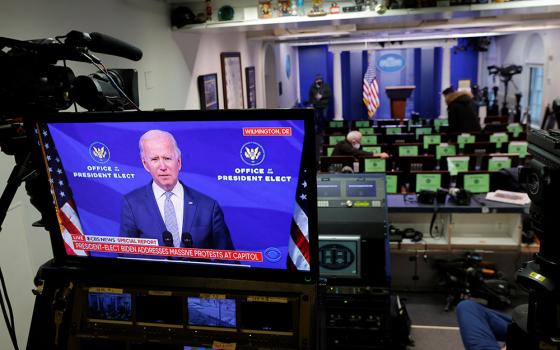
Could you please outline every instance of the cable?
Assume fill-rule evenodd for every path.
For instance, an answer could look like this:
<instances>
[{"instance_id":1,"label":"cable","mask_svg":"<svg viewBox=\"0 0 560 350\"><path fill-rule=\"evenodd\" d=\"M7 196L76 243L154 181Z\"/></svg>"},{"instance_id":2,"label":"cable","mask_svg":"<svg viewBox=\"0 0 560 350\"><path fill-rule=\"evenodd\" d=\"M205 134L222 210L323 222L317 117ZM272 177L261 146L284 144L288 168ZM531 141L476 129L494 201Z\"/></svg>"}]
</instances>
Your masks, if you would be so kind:
<instances>
[{"instance_id":1,"label":"cable","mask_svg":"<svg viewBox=\"0 0 560 350\"><path fill-rule=\"evenodd\" d=\"M88 53L82 52L82 55L88 59L92 65L93 65L107 77L109 81L122 97L126 99L138 112L142 110L133 102L113 79L111 76L109 71L98 58Z\"/></svg>"},{"instance_id":2,"label":"cable","mask_svg":"<svg viewBox=\"0 0 560 350\"><path fill-rule=\"evenodd\" d=\"M20 350L17 343L17 339L15 331L15 323L13 314L13 310L11 304L7 291L3 274L0 267L0 281L1 285L0 296L0 305L7 328L15 350ZM8 310L6 310L6 305L7 307Z\"/></svg>"}]
</instances>

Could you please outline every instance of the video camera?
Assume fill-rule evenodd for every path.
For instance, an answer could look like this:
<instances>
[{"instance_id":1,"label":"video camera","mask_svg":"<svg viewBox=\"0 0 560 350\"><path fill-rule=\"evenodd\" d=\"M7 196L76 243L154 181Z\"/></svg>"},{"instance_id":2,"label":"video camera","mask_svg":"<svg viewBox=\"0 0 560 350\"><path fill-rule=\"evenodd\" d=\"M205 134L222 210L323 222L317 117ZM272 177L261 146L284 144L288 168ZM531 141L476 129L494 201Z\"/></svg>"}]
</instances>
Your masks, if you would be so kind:
<instances>
[{"instance_id":1,"label":"video camera","mask_svg":"<svg viewBox=\"0 0 560 350\"><path fill-rule=\"evenodd\" d=\"M556 285L560 279L560 253L558 249L560 242L560 236L557 231L557 215L556 202L560 193L560 131L531 130L528 135L529 145L528 149L533 158L527 167L521 169L520 179L532 201L530 211L533 229L540 241L540 249L534 260L527 263L517 272L517 281L529 290L529 303L526 311L514 316L514 331L509 333L513 334L520 333L516 327L526 332L527 343L514 339L508 342L508 349L540 349L540 344L544 343L556 346L547 348L557 349L559 345L560 333L560 319L558 312L560 305L559 290Z\"/></svg>"},{"instance_id":2,"label":"video camera","mask_svg":"<svg viewBox=\"0 0 560 350\"><path fill-rule=\"evenodd\" d=\"M27 140L29 127L25 118L26 114L49 113L67 109L75 102L89 111L115 111L129 109L137 109L137 92L122 73L127 70L108 70L92 52L112 55L137 61L142 58L142 51L127 43L104 34L94 32L90 33L72 31L65 35L53 38L25 41L0 37L0 116L0 148L2 152L15 156L16 164L8 180L8 184L0 199L0 227L4 219L9 206L21 182L26 181L26 190L31 198L31 202L43 215L45 206L50 205L51 199L38 193L33 180L36 176L34 162ZM87 76L75 76L73 71L65 65L56 65L60 60L87 62L92 64L100 71ZM36 222L37 226L42 226L42 222ZM128 96L133 96L134 101Z\"/></svg>"},{"instance_id":3,"label":"video camera","mask_svg":"<svg viewBox=\"0 0 560 350\"><path fill-rule=\"evenodd\" d=\"M489 74L494 76L499 75L501 80L504 84L504 98L500 112L500 116L509 116L510 113L507 101L508 90L508 86L514 75L522 73L523 67L519 65L509 65L500 67L493 65L487 67ZM497 100L497 87L494 87L494 98L496 102ZM493 109L494 112L497 112L497 101ZM521 98L519 94L518 101L518 106ZM514 120L515 122L519 122L519 120Z\"/></svg>"}]
</instances>

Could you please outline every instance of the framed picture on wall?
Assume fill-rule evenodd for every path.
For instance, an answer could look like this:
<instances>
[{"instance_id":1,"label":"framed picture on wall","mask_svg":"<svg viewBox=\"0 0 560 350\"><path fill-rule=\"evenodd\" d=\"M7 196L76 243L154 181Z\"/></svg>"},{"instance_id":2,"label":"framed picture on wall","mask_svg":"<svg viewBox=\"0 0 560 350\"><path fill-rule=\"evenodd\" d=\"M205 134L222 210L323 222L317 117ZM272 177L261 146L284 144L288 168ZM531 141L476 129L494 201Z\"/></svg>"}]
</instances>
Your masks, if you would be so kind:
<instances>
[{"instance_id":1,"label":"framed picture on wall","mask_svg":"<svg viewBox=\"0 0 560 350\"><path fill-rule=\"evenodd\" d=\"M247 99L247 108L252 109L257 108L256 95L256 84L255 71L255 67L251 66L245 68L246 87Z\"/></svg>"},{"instance_id":2,"label":"framed picture on wall","mask_svg":"<svg viewBox=\"0 0 560 350\"><path fill-rule=\"evenodd\" d=\"M240 109L244 108L244 99L242 79L241 57L239 52L223 52L221 55L222 83L224 100L224 109Z\"/></svg>"},{"instance_id":3,"label":"framed picture on wall","mask_svg":"<svg viewBox=\"0 0 560 350\"><path fill-rule=\"evenodd\" d=\"M198 77L198 87L200 103L200 108L203 110L215 110L219 109L218 87L217 74L215 73L213 74L202 75Z\"/></svg>"}]
</instances>

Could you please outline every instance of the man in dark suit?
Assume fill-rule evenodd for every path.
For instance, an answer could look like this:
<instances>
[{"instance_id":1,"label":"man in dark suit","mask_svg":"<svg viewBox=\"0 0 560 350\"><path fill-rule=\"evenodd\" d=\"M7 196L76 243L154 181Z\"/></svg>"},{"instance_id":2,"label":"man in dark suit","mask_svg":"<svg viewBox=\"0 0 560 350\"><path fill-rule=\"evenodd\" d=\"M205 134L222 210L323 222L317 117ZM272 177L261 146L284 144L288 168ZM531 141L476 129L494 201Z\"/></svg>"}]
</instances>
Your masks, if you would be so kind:
<instances>
[{"instance_id":1,"label":"man in dark suit","mask_svg":"<svg viewBox=\"0 0 560 350\"><path fill-rule=\"evenodd\" d=\"M127 237L148 238L157 239L160 246L188 247L233 250L234 248L222 210L215 200L199 192L184 185L177 180L181 166L181 153L174 138L170 133L159 130L150 130L141 137L139 142L140 154L143 166L152 175L152 182L129 193L124 196L121 215L120 235Z\"/></svg>"}]
</instances>

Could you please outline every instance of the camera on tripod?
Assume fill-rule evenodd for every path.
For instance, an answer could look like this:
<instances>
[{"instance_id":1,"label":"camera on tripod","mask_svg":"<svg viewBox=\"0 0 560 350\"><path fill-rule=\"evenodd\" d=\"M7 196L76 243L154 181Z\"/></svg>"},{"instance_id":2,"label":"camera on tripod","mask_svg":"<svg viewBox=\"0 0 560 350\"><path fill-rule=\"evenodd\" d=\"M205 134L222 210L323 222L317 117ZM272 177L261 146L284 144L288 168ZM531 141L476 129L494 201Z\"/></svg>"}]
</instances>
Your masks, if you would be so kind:
<instances>
[{"instance_id":1,"label":"camera on tripod","mask_svg":"<svg viewBox=\"0 0 560 350\"><path fill-rule=\"evenodd\" d=\"M517 281L529 290L529 300L526 311L514 313L512 331L508 332L508 336L513 336L508 341L508 349L541 349L542 343L551 346L546 348L557 349L560 345L560 305L559 290L557 286L560 276L560 236L557 231L557 218L558 212L556 204L560 191L560 131L531 130L528 135L529 151L533 157L528 167L523 168L520 172L520 179L532 201L530 211L530 215L533 229L540 241L540 248L533 261L526 263L517 273ZM524 339L519 339L519 334L525 334Z\"/></svg>"},{"instance_id":2,"label":"camera on tripod","mask_svg":"<svg viewBox=\"0 0 560 350\"><path fill-rule=\"evenodd\" d=\"M510 112L507 100L509 83L512 79L514 75L521 74L523 69L523 67L519 65L515 65L511 65L505 66L500 67L493 65L487 67L489 74L493 76L499 75L501 80L504 84L504 98L501 109L498 112L498 105L497 98L498 88L496 85L493 89L494 93L494 103L489 108L489 115L495 115L508 116L509 118ZM514 122L519 122L520 117L520 113L516 113L516 116ZM521 97L516 95L518 107Z\"/></svg>"},{"instance_id":3,"label":"camera on tripod","mask_svg":"<svg viewBox=\"0 0 560 350\"><path fill-rule=\"evenodd\" d=\"M142 59L142 53L138 48L104 34L94 32L90 33L71 31L66 35L48 39L24 41L0 37L0 117L0 151L15 157L16 163L0 200L0 229L11 202L20 184L24 181L32 203L44 217L45 209L52 203L48 193L40 193L39 188L35 182L36 174L34 156L27 141L27 136L33 127L26 121L26 115L51 113L67 109L75 103L90 111L118 111L128 109L137 109L138 99L136 72L132 69L110 70L91 52L113 55L136 61ZM73 71L65 65L56 65L61 60L67 60L91 63L99 71L87 76L75 76ZM44 222L41 220L33 225L43 226Z\"/></svg>"}]
</instances>

